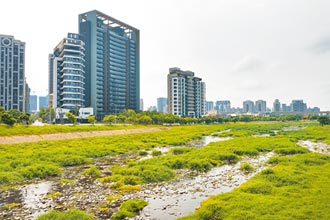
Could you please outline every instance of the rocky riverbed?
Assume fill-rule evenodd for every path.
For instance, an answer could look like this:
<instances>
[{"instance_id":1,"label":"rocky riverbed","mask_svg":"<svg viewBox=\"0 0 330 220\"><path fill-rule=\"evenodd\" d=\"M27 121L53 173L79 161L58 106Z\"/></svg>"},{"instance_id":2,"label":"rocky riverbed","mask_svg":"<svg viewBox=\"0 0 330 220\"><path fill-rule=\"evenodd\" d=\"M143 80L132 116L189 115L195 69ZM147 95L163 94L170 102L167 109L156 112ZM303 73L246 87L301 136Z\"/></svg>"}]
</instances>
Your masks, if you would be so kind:
<instances>
[{"instance_id":1,"label":"rocky riverbed","mask_svg":"<svg viewBox=\"0 0 330 220\"><path fill-rule=\"evenodd\" d=\"M321 153L324 154L330 154L330 145L329 145L325 143L319 142L313 142L309 140L302 140L298 142L298 145L308 148L310 151L315 152Z\"/></svg>"},{"instance_id":2,"label":"rocky riverbed","mask_svg":"<svg viewBox=\"0 0 330 220\"><path fill-rule=\"evenodd\" d=\"M90 177L85 176L80 173L89 167L88 165L64 168L61 177L55 178L49 180L17 187L13 189L1 192L0 201L0 219L24 219L31 220L36 218L40 214L52 210L66 210L70 208L75 208L84 210L89 213L93 214L97 219L110 219L111 215L117 211L121 202L131 198L141 198L146 200L150 203L143 211L140 216L135 217L135 219L174 219L180 216L185 215L192 211L199 206L200 202L212 195L229 191L246 181L252 176L264 168L264 162L273 154L271 153L258 157L250 158L246 157L239 163L232 165L225 165L211 170L210 172L201 174L187 170L179 170L179 179L168 183L150 184L143 185L141 190L135 193L127 194L114 201L110 201L106 198L110 196L118 196L117 192L111 189L108 184L102 183ZM94 163L101 171L103 176L112 175L108 168L114 165L122 165L126 163L125 161L136 158L137 154L127 154L125 155L109 156L95 159ZM201 139L193 141L189 146L201 147L206 145L211 142L217 141L228 140L224 138L208 136ZM239 170L241 162L247 162L257 169L250 173L245 173Z\"/></svg>"},{"instance_id":3,"label":"rocky riverbed","mask_svg":"<svg viewBox=\"0 0 330 220\"><path fill-rule=\"evenodd\" d=\"M187 177L187 174L193 174L187 170L183 177L173 182L161 184L150 184L144 185L141 191L124 196L124 199L141 198L148 201L149 205L144 208L140 215L135 217L134 219L153 220L171 220L188 214L198 208L201 202L212 195L230 191L237 187L257 173L266 168L265 163L273 154L272 152L256 157L246 157L236 164L232 165L226 165L212 169L211 171L191 177ZM240 170L240 165L245 162L248 163L256 169L254 171L247 173Z\"/></svg>"}]
</instances>

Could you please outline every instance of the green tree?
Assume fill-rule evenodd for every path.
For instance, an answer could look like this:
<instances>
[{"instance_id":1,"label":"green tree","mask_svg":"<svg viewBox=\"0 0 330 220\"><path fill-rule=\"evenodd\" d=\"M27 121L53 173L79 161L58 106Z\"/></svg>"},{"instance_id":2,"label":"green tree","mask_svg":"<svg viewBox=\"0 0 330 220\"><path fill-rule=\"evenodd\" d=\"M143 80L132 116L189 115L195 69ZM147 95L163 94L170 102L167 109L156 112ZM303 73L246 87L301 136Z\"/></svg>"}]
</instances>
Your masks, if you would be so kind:
<instances>
[{"instance_id":1,"label":"green tree","mask_svg":"<svg viewBox=\"0 0 330 220\"><path fill-rule=\"evenodd\" d=\"M118 116L112 115L108 115L103 118L103 122L105 122L109 124L112 124L116 121L117 117Z\"/></svg>"},{"instance_id":2,"label":"green tree","mask_svg":"<svg viewBox=\"0 0 330 220\"><path fill-rule=\"evenodd\" d=\"M1 119L3 123L7 124L5 125L13 126L17 121L9 112L5 112L3 113L2 114Z\"/></svg>"},{"instance_id":3,"label":"green tree","mask_svg":"<svg viewBox=\"0 0 330 220\"><path fill-rule=\"evenodd\" d=\"M330 118L327 116L320 116L318 119L319 122L322 126L330 124Z\"/></svg>"},{"instance_id":4,"label":"green tree","mask_svg":"<svg viewBox=\"0 0 330 220\"><path fill-rule=\"evenodd\" d=\"M151 124L152 122L152 120L150 116L146 115L139 115L137 118L137 123L142 124Z\"/></svg>"},{"instance_id":5,"label":"green tree","mask_svg":"<svg viewBox=\"0 0 330 220\"><path fill-rule=\"evenodd\" d=\"M19 116L19 121L24 124L26 125L29 124L30 120L30 114L26 113L25 114L21 114L20 118Z\"/></svg>"},{"instance_id":6,"label":"green tree","mask_svg":"<svg viewBox=\"0 0 330 220\"><path fill-rule=\"evenodd\" d=\"M69 121L70 122L74 124L76 123L77 117L77 116L70 112L68 112L64 115L66 115Z\"/></svg>"},{"instance_id":7,"label":"green tree","mask_svg":"<svg viewBox=\"0 0 330 220\"><path fill-rule=\"evenodd\" d=\"M95 124L96 121L95 116L91 115L86 118L87 119L89 123L94 124Z\"/></svg>"}]
</instances>

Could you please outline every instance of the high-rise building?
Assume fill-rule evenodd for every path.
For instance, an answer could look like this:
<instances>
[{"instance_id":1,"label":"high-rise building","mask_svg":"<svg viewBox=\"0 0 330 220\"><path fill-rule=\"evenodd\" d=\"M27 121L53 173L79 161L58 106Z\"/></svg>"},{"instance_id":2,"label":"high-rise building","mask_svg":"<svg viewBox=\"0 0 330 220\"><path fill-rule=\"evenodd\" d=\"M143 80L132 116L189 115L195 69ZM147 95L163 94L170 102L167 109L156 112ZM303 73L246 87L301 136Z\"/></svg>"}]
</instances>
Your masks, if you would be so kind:
<instances>
[{"instance_id":1,"label":"high-rise building","mask_svg":"<svg viewBox=\"0 0 330 220\"><path fill-rule=\"evenodd\" d=\"M199 118L205 116L205 96L206 87L204 83L201 78L195 77L193 72L189 71L183 71L178 68L170 68L168 76L168 112L175 115L182 116L187 116Z\"/></svg>"},{"instance_id":2,"label":"high-rise building","mask_svg":"<svg viewBox=\"0 0 330 220\"><path fill-rule=\"evenodd\" d=\"M206 108L205 106L205 111L208 112L212 111L214 108L214 102L212 101L206 101L206 106L205 104Z\"/></svg>"},{"instance_id":3,"label":"high-rise building","mask_svg":"<svg viewBox=\"0 0 330 220\"><path fill-rule=\"evenodd\" d=\"M291 111L294 112L305 112L307 111L307 107L306 103L303 102L303 100L292 100L291 105Z\"/></svg>"},{"instance_id":4,"label":"high-rise building","mask_svg":"<svg viewBox=\"0 0 330 220\"><path fill-rule=\"evenodd\" d=\"M160 97L158 98L157 99L157 110L158 112L167 113L167 107L168 109L167 102L168 104L168 99L164 97Z\"/></svg>"},{"instance_id":5,"label":"high-rise building","mask_svg":"<svg viewBox=\"0 0 330 220\"><path fill-rule=\"evenodd\" d=\"M282 112L291 112L291 107L289 106L286 105L288 104L282 104Z\"/></svg>"},{"instance_id":6,"label":"high-rise building","mask_svg":"<svg viewBox=\"0 0 330 220\"><path fill-rule=\"evenodd\" d=\"M30 95L29 98L29 104L28 113L36 113L38 110L37 95Z\"/></svg>"},{"instance_id":7,"label":"high-rise building","mask_svg":"<svg viewBox=\"0 0 330 220\"><path fill-rule=\"evenodd\" d=\"M47 108L48 106L48 96L39 96L39 110L42 108Z\"/></svg>"},{"instance_id":8,"label":"high-rise building","mask_svg":"<svg viewBox=\"0 0 330 220\"><path fill-rule=\"evenodd\" d=\"M221 112L230 112L231 110L231 102L228 100L219 100L221 101L216 101L216 103L215 107L218 113Z\"/></svg>"},{"instance_id":9,"label":"high-rise building","mask_svg":"<svg viewBox=\"0 0 330 220\"><path fill-rule=\"evenodd\" d=\"M16 109L22 112L28 112L28 86L26 82L25 75L25 43L15 39L13 36L5 35L0 35L0 104L5 110Z\"/></svg>"},{"instance_id":10,"label":"high-rise building","mask_svg":"<svg viewBox=\"0 0 330 220\"><path fill-rule=\"evenodd\" d=\"M94 10L79 15L79 33L84 39L86 51L85 61L86 70L85 101L85 105L93 107L96 116L101 116L111 113L119 112L125 109L132 109L138 112L140 101L140 57L139 52L140 48L139 41L139 30L133 27L107 15L101 12Z\"/></svg>"},{"instance_id":11,"label":"high-rise building","mask_svg":"<svg viewBox=\"0 0 330 220\"><path fill-rule=\"evenodd\" d=\"M80 35L72 33L68 33L67 37L62 40L54 49L54 53L49 55L49 103L51 107L56 108L72 109L83 107L85 106L85 62L84 58L85 54L84 42L82 40Z\"/></svg>"},{"instance_id":12,"label":"high-rise building","mask_svg":"<svg viewBox=\"0 0 330 220\"><path fill-rule=\"evenodd\" d=\"M142 98L140 98L140 104L139 108L140 106L140 111L144 111L144 102Z\"/></svg>"},{"instance_id":13,"label":"high-rise building","mask_svg":"<svg viewBox=\"0 0 330 220\"><path fill-rule=\"evenodd\" d=\"M273 112L277 113L281 112L281 104L278 99L275 99L274 103L273 104Z\"/></svg>"},{"instance_id":14,"label":"high-rise building","mask_svg":"<svg viewBox=\"0 0 330 220\"><path fill-rule=\"evenodd\" d=\"M267 109L266 105L266 101L262 100L257 100L255 103L255 112L260 113L266 113Z\"/></svg>"},{"instance_id":15,"label":"high-rise building","mask_svg":"<svg viewBox=\"0 0 330 220\"><path fill-rule=\"evenodd\" d=\"M243 102L243 112L246 113L253 113L254 111L254 102L250 100L247 100Z\"/></svg>"}]
</instances>

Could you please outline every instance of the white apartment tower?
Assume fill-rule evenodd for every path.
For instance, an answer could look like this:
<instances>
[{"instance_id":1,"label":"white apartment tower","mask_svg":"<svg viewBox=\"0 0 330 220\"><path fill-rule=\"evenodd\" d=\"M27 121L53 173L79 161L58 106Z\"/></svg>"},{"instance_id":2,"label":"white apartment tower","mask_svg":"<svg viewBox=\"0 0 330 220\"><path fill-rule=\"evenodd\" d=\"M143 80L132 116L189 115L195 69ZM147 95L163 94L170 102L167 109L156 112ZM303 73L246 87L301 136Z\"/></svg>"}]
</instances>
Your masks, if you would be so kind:
<instances>
[{"instance_id":1,"label":"white apartment tower","mask_svg":"<svg viewBox=\"0 0 330 220\"><path fill-rule=\"evenodd\" d=\"M205 115L205 111L206 97L205 98L206 88L204 81L203 83L201 78L195 77L193 72L189 71L183 71L178 68L170 68L168 76L168 112L174 115L182 116L183 117L187 116L197 118L203 117Z\"/></svg>"}]
</instances>

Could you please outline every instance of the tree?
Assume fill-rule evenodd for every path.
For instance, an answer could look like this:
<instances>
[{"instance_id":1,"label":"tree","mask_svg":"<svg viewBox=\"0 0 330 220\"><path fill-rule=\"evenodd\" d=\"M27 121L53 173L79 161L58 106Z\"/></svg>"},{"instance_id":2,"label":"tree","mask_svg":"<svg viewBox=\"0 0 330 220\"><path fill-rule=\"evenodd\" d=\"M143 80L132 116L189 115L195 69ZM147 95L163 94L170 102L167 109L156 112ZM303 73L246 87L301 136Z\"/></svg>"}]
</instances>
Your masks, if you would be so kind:
<instances>
[{"instance_id":1,"label":"tree","mask_svg":"<svg viewBox=\"0 0 330 220\"><path fill-rule=\"evenodd\" d=\"M108 115L103 118L103 122L105 122L111 124L115 122L117 118L117 116L113 115Z\"/></svg>"},{"instance_id":2,"label":"tree","mask_svg":"<svg viewBox=\"0 0 330 220\"><path fill-rule=\"evenodd\" d=\"M77 117L77 116L70 112L68 112L64 115L66 115L69 121L70 122L74 124L76 123Z\"/></svg>"},{"instance_id":3,"label":"tree","mask_svg":"<svg viewBox=\"0 0 330 220\"><path fill-rule=\"evenodd\" d=\"M146 115L141 115L137 117L137 123L142 124L151 124L152 122L152 120L150 116Z\"/></svg>"},{"instance_id":4,"label":"tree","mask_svg":"<svg viewBox=\"0 0 330 220\"><path fill-rule=\"evenodd\" d=\"M7 125L12 126L18 121L8 112L3 112L1 118L2 122L6 124Z\"/></svg>"},{"instance_id":5,"label":"tree","mask_svg":"<svg viewBox=\"0 0 330 220\"><path fill-rule=\"evenodd\" d=\"M19 118L19 121L24 124L26 125L29 124L30 120L30 114L26 113L25 114L21 114Z\"/></svg>"},{"instance_id":6,"label":"tree","mask_svg":"<svg viewBox=\"0 0 330 220\"><path fill-rule=\"evenodd\" d=\"M89 123L94 124L95 124L96 121L95 116L91 115L86 118L87 119Z\"/></svg>"},{"instance_id":7,"label":"tree","mask_svg":"<svg viewBox=\"0 0 330 220\"><path fill-rule=\"evenodd\" d=\"M322 126L330 124L330 118L327 116L320 116L318 119L319 122Z\"/></svg>"}]
</instances>

